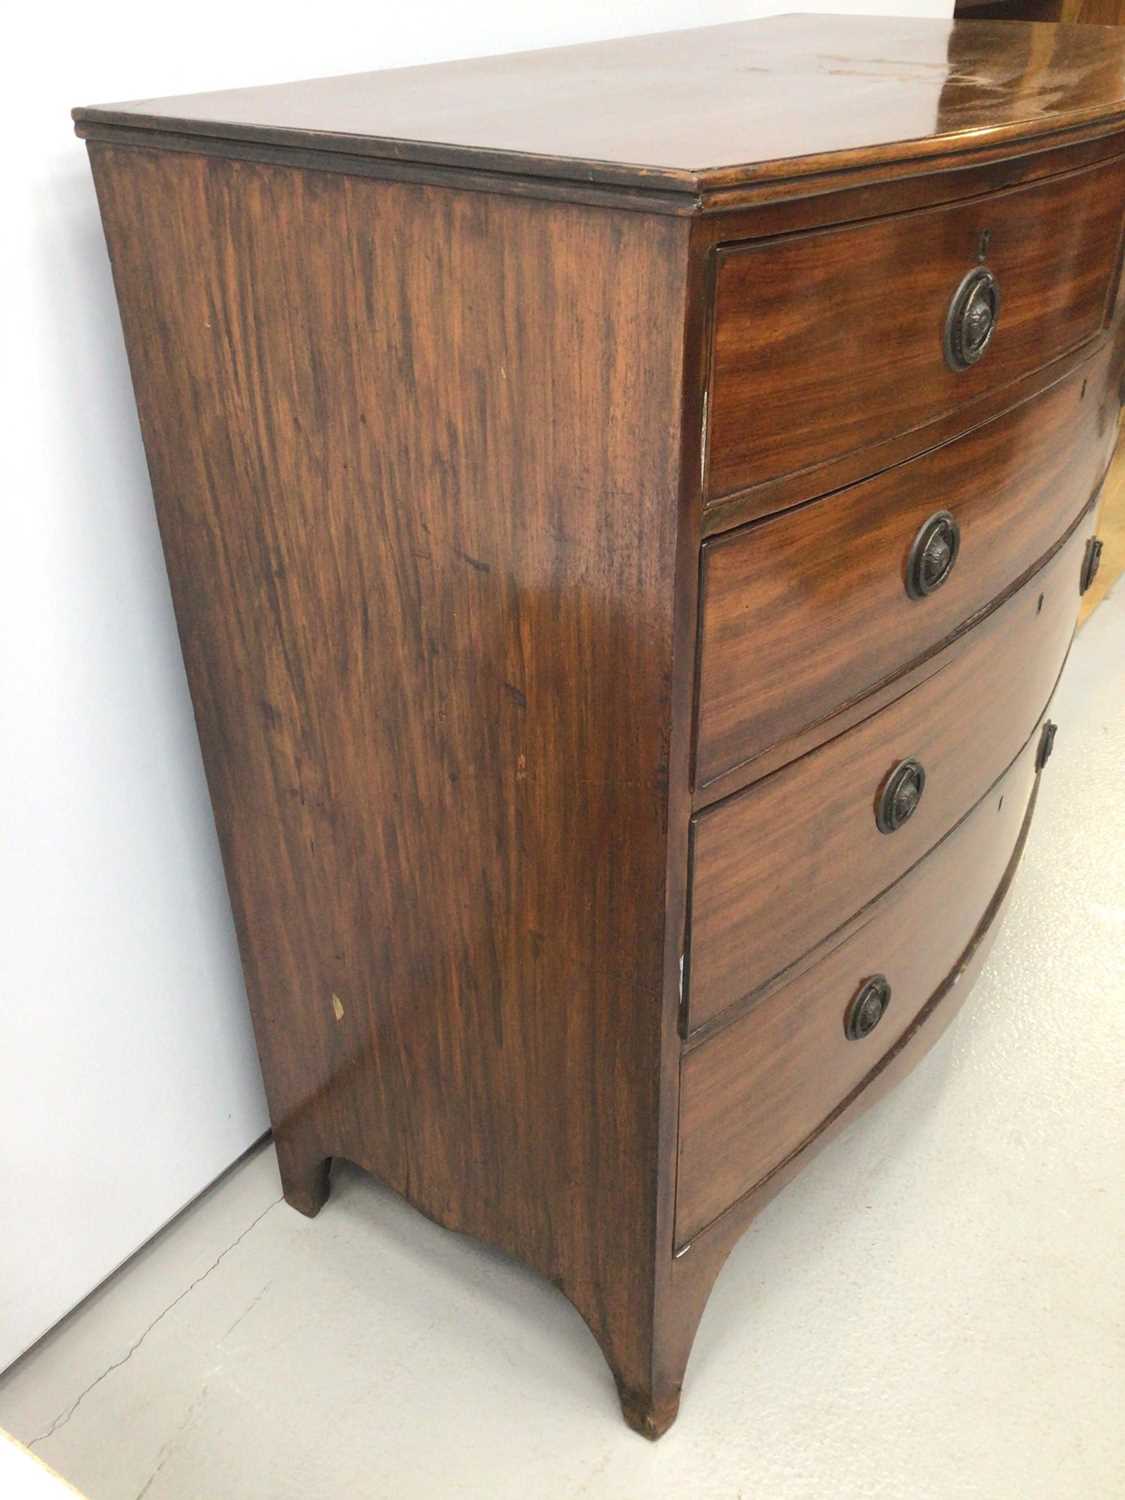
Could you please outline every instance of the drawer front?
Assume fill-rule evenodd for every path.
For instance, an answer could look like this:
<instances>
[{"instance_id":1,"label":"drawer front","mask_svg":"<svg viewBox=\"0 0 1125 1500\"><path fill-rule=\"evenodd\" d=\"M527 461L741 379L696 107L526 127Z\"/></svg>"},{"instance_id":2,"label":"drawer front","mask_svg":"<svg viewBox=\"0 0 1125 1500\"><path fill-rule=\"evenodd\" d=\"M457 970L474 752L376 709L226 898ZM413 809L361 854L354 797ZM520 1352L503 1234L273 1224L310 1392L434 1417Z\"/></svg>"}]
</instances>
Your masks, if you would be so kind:
<instances>
[{"instance_id":1,"label":"drawer front","mask_svg":"<svg viewBox=\"0 0 1125 1500\"><path fill-rule=\"evenodd\" d=\"M909 1028L921 1009L957 968L1001 884L1019 838L1035 776L1037 735L998 785L939 847L889 893L870 921L799 978L768 995L740 1019L686 1055L682 1065L676 1217L676 1242L682 1245L797 1150L852 1093ZM867 1035L848 1039L845 1028L852 1004L877 975L890 990L882 1017Z\"/></svg>"},{"instance_id":2,"label":"drawer front","mask_svg":"<svg viewBox=\"0 0 1125 1500\"><path fill-rule=\"evenodd\" d=\"M1104 359L1098 358L1039 396L955 442L831 497L710 541L704 546L696 780L701 787L826 718L935 649L1042 558L1089 499L1112 453L1116 419L1097 398L1104 384ZM959 544L944 582L936 570L919 579L926 537L947 543L952 533ZM922 529L944 510L951 518Z\"/></svg>"},{"instance_id":3,"label":"drawer front","mask_svg":"<svg viewBox=\"0 0 1125 1500\"><path fill-rule=\"evenodd\" d=\"M1045 365L1095 335L1105 325L1117 272L1125 179L1122 157L1108 163L980 199L861 224L717 251L706 495L712 500L816 465L922 426ZM951 369L944 352L947 316L966 274L983 264L995 277L1001 303L992 340L977 362L964 369Z\"/></svg>"},{"instance_id":4,"label":"drawer front","mask_svg":"<svg viewBox=\"0 0 1125 1500\"><path fill-rule=\"evenodd\" d=\"M695 816L692 832L691 923L687 983L690 1030L748 997L794 963L904 874L964 816L1014 759L1042 714L1066 656L1076 619L1082 556L1093 525L1089 513L1051 560L1003 605L936 661L934 673L887 708L744 791ZM875 812L895 767L912 759L922 767L926 779L915 810L892 832L880 831Z\"/></svg>"}]
</instances>

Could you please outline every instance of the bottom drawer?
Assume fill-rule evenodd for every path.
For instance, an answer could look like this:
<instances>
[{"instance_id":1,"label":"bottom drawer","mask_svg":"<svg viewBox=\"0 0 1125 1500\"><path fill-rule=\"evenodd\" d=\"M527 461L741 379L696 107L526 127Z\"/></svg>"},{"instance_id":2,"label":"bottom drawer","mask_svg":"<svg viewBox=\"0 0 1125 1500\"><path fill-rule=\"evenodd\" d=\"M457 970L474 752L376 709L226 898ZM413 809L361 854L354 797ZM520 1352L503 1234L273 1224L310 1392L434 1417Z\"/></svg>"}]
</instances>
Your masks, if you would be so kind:
<instances>
[{"instance_id":1,"label":"bottom drawer","mask_svg":"<svg viewBox=\"0 0 1125 1500\"><path fill-rule=\"evenodd\" d=\"M1034 785L1040 735L1037 731L1002 779L955 830L863 916L867 919L816 965L765 998L725 1030L686 1053L682 1064L675 1243L683 1245L801 1147L862 1084L871 1071L909 1028L924 1005L954 971L982 921L1017 847ZM847 1036L847 1020L859 1031L853 1006L870 982L867 1020L890 990L882 1016L866 1035Z\"/></svg>"}]
</instances>

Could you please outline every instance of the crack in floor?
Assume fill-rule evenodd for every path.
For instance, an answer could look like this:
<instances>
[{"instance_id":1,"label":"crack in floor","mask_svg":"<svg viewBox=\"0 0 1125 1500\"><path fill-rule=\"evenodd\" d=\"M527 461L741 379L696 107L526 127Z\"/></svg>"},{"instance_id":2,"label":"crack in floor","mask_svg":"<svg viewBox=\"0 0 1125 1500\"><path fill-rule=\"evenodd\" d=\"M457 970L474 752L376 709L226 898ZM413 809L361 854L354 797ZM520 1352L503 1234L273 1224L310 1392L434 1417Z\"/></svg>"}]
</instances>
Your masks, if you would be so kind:
<instances>
[{"instance_id":1,"label":"crack in floor","mask_svg":"<svg viewBox=\"0 0 1125 1500\"><path fill-rule=\"evenodd\" d=\"M270 1279L262 1288L235 1320L226 1331L219 1342L224 1343L234 1331L249 1315L265 1296L273 1285Z\"/></svg>"},{"instance_id":2,"label":"crack in floor","mask_svg":"<svg viewBox=\"0 0 1125 1500\"><path fill-rule=\"evenodd\" d=\"M135 1499L143 1500L171 1457L179 1442L206 1398L208 1387L205 1382L202 1388L189 1405L184 1417L174 1433L161 1449L155 1466Z\"/></svg>"},{"instance_id":3,"label":"crack in floor","mask_svg":"<svg viewBox=\"0 0 1125 1500\"><path fill-rule=\"evenodd\" d=\"M210 1266L197 1277L152 1320L122 1357L112 1363L82 1390L70 1406L57 1416L45 1431L28 1442L27 1447L32 1449L49 1438L70 1421L86 1397L105 1379L128 1362L158 1324L218 1267L230 1252L236 1249L269 1212L284 1200L283 1195L275 1199L229 1244L225 1247Z\"/></svg>"}]
</instances>

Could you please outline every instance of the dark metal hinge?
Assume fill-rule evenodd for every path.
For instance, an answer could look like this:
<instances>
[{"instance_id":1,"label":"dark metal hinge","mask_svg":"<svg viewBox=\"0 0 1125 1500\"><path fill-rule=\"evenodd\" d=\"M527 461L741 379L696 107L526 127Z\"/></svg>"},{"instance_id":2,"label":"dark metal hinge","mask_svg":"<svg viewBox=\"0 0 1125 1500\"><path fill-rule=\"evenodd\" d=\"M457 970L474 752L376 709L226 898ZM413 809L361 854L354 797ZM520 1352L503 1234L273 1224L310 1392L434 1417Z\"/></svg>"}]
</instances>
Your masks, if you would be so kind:
<instances>
[{"instance_id":1,"label":"dark metal hinge","mask_svg":"<svg viewBox=\"0 0 1125 1500\"><path fill-rule=\"evenodd\" d=\"M1080 575L1080 595L1085 593L1093 582L1099 569L1103 546L1103 542L1097 537L1091 537L1087 542Z\"/></svg>"},{"instance_id":2,"label":"dark metal hinge","mask_svg":"<svg viewBox=\"0 0 1125 1500\"><path fill-rule=\"evenodd\" d=\"M1058 725L1052 721L1046 720L1043 725L1036 757L1036 772L1042 771L1052 754Z\"/></svg>"}]
</instances>

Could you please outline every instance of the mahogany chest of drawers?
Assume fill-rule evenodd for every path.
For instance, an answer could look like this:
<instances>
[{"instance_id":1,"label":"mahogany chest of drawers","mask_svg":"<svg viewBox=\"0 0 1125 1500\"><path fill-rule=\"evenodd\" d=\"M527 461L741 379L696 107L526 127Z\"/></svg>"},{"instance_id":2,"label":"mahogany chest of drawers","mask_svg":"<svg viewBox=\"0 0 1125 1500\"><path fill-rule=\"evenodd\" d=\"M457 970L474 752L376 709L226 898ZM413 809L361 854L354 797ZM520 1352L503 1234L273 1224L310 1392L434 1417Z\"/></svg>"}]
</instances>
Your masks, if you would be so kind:
<instances>
[{"instance_id":1,"label":"mahogany chest of drawers","mask_svg":"<svg viewBox=\"0 0 1125 1500\"><path fill-rule=\"evenodd\" d=\"M656 1437L672 1422L695 1328L722 1261L755 1212L841 1125L919 1057L964 997L998 924L1054 733L1047 711L1097 555L1095 501L1116 437L1123 358L1119 289L1125 183L1125 32L1006 24L789 18L405 71L75 111L92 159L288 1200L310 1215L324 1202L334 1155L358 1162L439 1222L496 1244L552 1278L588 1321L612 1368L629 1423Z\"/></svg>"}]
</instances>

